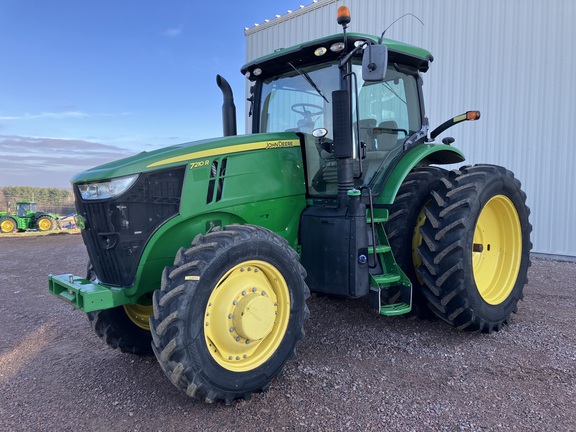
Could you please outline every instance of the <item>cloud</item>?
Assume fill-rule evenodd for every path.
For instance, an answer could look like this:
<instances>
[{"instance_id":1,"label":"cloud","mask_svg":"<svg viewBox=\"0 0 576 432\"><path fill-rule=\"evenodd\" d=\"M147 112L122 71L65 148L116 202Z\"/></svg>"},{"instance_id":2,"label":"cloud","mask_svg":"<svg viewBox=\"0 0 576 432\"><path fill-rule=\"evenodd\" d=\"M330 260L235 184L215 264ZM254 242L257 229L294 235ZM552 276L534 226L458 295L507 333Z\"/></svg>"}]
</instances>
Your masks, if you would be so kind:
<instances>
[{"instance_id":1,"label":"cloud","mask_svg":"<svg viewBox=\"0 0 576 432\"><path fill-rule=\"evenodd\" d=\"M180 36L184 30L180 27L176 28L172 28L165 30L163 34L168 37L173 38Z\"/></svg>"},{"instance_id":2,"label":"cloud","mask_svg":"<svg viewBox=\"0 0 576 432\"><path fill-rule=\"evenodd\" d=\"M0 135L0 186L12 185L19 186L68 187L70 178L75 174L89 168L132 155L134 152L118 146L93 142L82 140L4 135Z\"/></svg>"}]
</instances>

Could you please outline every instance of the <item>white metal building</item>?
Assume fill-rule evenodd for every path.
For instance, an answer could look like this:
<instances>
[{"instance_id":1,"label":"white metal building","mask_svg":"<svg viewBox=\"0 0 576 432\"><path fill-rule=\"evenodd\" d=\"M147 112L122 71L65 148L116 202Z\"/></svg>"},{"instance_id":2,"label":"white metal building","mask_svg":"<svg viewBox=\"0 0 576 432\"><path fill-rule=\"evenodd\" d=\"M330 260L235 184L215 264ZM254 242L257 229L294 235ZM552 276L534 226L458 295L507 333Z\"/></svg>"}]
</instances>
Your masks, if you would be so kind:
<instances>
[{"instance_id":1,"label":"white metal building","mask_svg":"<svg viewBox=\"0 0 576 432\"><path fill-rule=\"evenodd\" d=\"M394 20L410 12L424 22L424 26L412 16L402 18L387 30L386 37L426 48L434 55L435 60L423 78L426 109L431 128L456 115L468 110L481 110L481 121L454 126L440 137L452 136L456 139L455 146L464 152L468 163L494 163L511 169L522 182L531 212L533 252L557 258L576 260L576 225L570 221L576 212L576 181L575 176L576 152L571 129L574 124L573 106L576 99L576 80L572 75L576 70L576 44L576 2L572 0L551 0L547 2L532 0L486 0L479 2L466 2L455 0L320 0L296 9L245 31L247 42L247 61L269 53L278 48L285 47L330 34L341 33L341 28L336 22L337 7L344 5L350 7L352 18L348 31L380 35Z\"/></svg>"}]
</instances>

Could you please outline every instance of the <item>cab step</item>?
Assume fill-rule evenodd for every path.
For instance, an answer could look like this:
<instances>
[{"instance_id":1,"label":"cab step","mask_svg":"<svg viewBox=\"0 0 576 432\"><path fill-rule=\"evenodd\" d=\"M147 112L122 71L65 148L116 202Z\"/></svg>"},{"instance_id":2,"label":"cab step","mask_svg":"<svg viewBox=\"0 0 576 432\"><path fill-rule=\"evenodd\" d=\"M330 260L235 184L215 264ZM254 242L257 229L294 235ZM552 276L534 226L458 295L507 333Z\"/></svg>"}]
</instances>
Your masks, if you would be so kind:
<instances>
[{"instance_id":1,"label":"cab step","mask_svg":"<svg viewBox=\"0 0 576 432\"><path fill-rule=\"evenodd\" d=\"M386 253L391 252L391 247L387 245L376 245L375 250L374 252L374 250L374 246L368 246L368 252L369 254L373 254L375 252L378 253Z\"/></svg>"},{"instance_id":2,"label":"cab step","mask_svg":"<svg viewBox=\"0 0 576 432\"><path fill-rule=\"evenodd\" d=\"M377 285L383 287L381 286L386 286L397 283L401 280L401 276L398 274L384 274L380 275L371 275L371 277L375 283Z\"/></svg>"},{"instance_id":3,"label":"cab step","mask_svg":"<svg viewBox=\"0 0 576 432\"><path fill-rule=\"evenodd\" d=\"M367 216L367 223L370 224L373 222L376 224L380 223L384 223L388 221L388 217L375 217Z\"/></svg>"},{"instance_id":4,"label":"cab step","mask_svg":"<svg viewBox=\"0 0 576 432\"><path fill-rule=\"evenodd\" d=\"M396 316L405 314L410 313L412 309L411 305L404 303L394 303L396 304L385 305L380 307L379 314L387 316Z\"/></svg>"}]
</instances>

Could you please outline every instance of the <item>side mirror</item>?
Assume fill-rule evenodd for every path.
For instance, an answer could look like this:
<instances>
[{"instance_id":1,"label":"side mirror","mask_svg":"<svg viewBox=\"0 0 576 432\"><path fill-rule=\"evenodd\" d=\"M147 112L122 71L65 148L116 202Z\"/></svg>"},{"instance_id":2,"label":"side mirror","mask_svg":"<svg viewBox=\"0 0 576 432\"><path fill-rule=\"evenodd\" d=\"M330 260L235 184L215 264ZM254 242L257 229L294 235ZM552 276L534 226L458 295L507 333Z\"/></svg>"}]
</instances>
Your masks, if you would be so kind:
<instances>
[{"instance_id":1,"label":"side mirror","mask_svg":"<svg viewBox=\"0 0 576 432\"><path fill-rule=\"evenodd\" d=\"M365 81L382 81L384 78L386 73L388 60L388 51L386 45L368 45L364 50L362 64L362 79Z\"/></svg>"}]
</instances>

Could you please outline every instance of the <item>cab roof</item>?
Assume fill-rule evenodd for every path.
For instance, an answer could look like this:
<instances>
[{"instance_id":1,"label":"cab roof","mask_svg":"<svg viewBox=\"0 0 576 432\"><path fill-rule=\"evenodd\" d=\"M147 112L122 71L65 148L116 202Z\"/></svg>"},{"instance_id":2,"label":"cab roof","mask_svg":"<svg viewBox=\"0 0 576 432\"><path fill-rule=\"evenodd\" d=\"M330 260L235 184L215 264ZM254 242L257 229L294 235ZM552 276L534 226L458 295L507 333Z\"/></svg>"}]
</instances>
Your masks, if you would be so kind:
<instances>
[{"instance_id":1,"label":"cab roof","mask_svg":"<svg viewBox=\"0 0 576 432\"><path fill-rule=\"evenodd\" d=\"M297 64L314 62L314 60L323 62L337 59L342 53L333 53L329 49L332 44L343 41L343 34L337 34L310 41L287 48L279 48L272 53L256 59L244 65L241 69L242 74L250 73L250 78L254 78L252 72L259 67L265 76L272 76L283 70L288 62ZM381 39L375 36L358 33L349 33L347 37L349 50L354 47L354 42L370 40L374 45L379 43L388 47L389 62L402 64L414 67L421 72L426 72L429 67L429 63L433 61L432 53L424 49L390 39ZM320 47L324 47L328 49L327 53L321 57L316 57L313 52Z\"/></svg>"}]
</instances>

